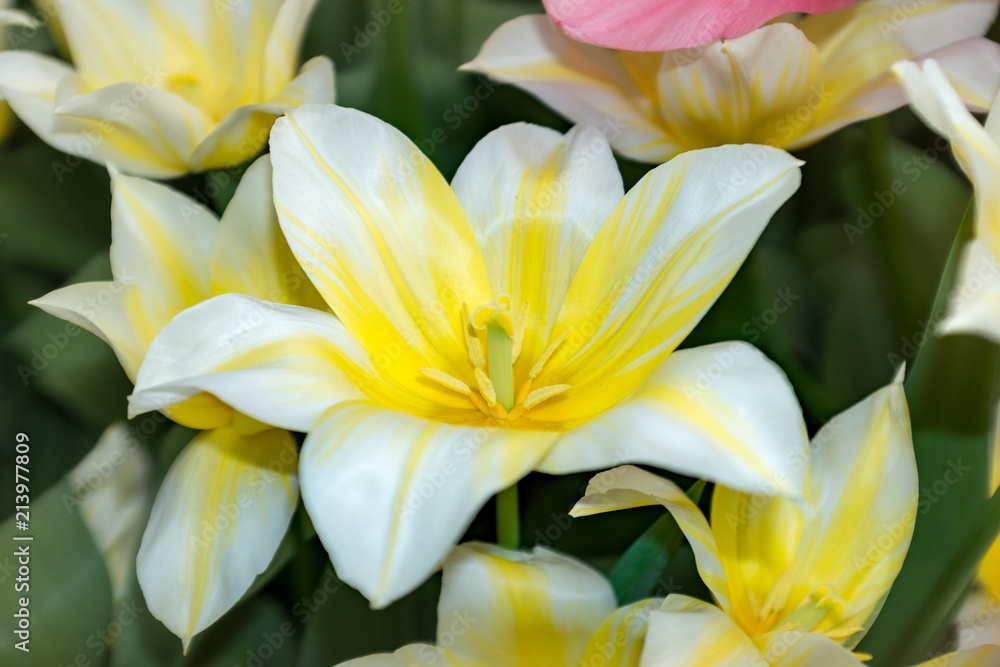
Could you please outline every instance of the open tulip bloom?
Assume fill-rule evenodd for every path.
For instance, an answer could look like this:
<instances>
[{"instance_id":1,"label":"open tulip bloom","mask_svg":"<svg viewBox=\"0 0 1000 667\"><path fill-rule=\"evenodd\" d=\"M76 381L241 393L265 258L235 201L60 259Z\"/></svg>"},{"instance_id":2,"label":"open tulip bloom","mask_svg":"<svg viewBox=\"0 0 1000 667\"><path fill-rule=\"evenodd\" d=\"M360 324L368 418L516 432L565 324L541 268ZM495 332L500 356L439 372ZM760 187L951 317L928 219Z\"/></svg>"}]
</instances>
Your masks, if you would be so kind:
<instances>
[{"instance_id":1,"label":"open tulip bloom","mask_svg":"<svg viewBox=\"0 0 1000 667\"><path fill-rule=\"evenodd\" d=\"M343 663L343 667L428 667L441 664L457 667L518 667L524 665L544 665L552 667L625 667L637 664L651 601L644 601L616 610L615 595L609 583L602 575L580 561L540 547L530 553L506 550L488 544L470 543L455 548L444 563L442 588L438 610L437 645L411 644L391 654L373 655Z\"/></svg>"},{"instance_id":2,"label":"open tulip bloom","mask_svg":"<svg viewBox=\"0 0 1000 667\"><path fill-rule=\"evenodd\" d=\"M700 46L718 39L738 37L752 31L768 21L788 12L824 13L850 6L859 0L743 0L737 3L730 0L634 0L628 3L617 0L544 0L547 12L568 36L580 41L601 46L636 51L663 51Z\"/></svg>"},{"instance_id":3,"label":"open tulip bloom","mask_svg":"<svg viewBox=\"0 0 1000 667\"><path fill-rule=\"evenodd\" d=\"M986 110L993 100L1000 71L1000 46L983 37L997 14L997 0L930 0L900 21L898 0L867 0L847 9L764 26L742 37L712 43L698 49L656 53L616 51L579 43L560 33L544 15L518 17L499 27L483 46L478 56L462 68L484 73L527 90L567 118L601 127L618 153L638 161L660 163L684 151L732 143L760 143L794 150L814 143L845 125L887 113L906 104L906 97L890 66L901 59L938 58L971 109ZM618 2L621 7L634 7L634 3Z\"/></svg>"},{"instance_id":4,"label":"open tulip bloom","mask_svg":"<svg viewBox=\"0 0 1000 667\"><path fill-rule=\"evenodd\" d=\"M573 512L577 516L660 503L670 511L691 544L702 579L711 591L717 605L674 594L650 617L643 664L667 667L697 664L737 666L804 664L820 666L859 664L851 652L872 624L899 570L910 543L917 510L918 484L907 406L900 380L878 391L828 422L811 442L808 456L799 460L808 471L802 499L756 496L717 485L713 492L710 526L701 512L674 483L630 466L598 474ZM812 655L812 662L782 662Z\"/></svg>"},{"instance_id":5,"label":"open tulip bloom","mask_svg":"<svg viewBox=\"0 0 1000 667\"><path fill-rule=\"evenodd\" d=\"M52 57L28 51L0 52L0 98L5 98L17 115L42 139L61 151L111 166L123 172L155 178L165 178L238 164L254 157L265 144L274 118L305 102L333 102L333 64L326 56L315 57L297 70L301 37L315 0L242 0L238 2L206 2L202 0L74 0L54 3L75 67Z\"/></svg>"},{"instance_id":6,"label":"open tulip bloom","mask_svg":"<svg viewBox=\"0 0 1000 667\"><path fill-rule=\"evenodd\" d=\"M113 177L111 261L114 281L69 285L31 303L92 332L111 345L129 378L134 380L151 340L172 317L187 307L221 293L237 292L285 302L317 305L322 303L294 260L278 228L271 198L271 166L267 155L248 168L221 220L199 203L163 185L133 177ZM138 553L137 575L150 612L187 644L193 635L210 625L238 601L271 560L289 524L298 501L297 448L291 433L251 420L209 394L201 394L163 411L172 419L190 428L203 429L178 456L160 486Z\"/></svg>"},{"instance_id":7,"label":"open tulip bloom","mask_svg":"<svg viewBox=\"0 0 1000 667\"><path fill-rule=\"evenodd\" d=\"M975 224L974 237L965 247L948 313L937 330L943 334L973 334L1000 343L1000 113L995 104L984 127L970 114L936 62L928 61L921 67L911 63L899 63L895 69L905 85L913 107L932 129L950 140L956 157L975 188Z\"/></svg>"},{"instance_id":8,"label":"open tulip bloom","mask_svg":"<svg viewBox=\"0 0 1000 667\"><path fill-rule=\"evenodd\" d=\"M308 433L299 461L303 501L340 576L380 608L415 588L440 564L487 499L534 470L559 474L640 461L749 490L798 495L804 479L789 461L808 444L800 410L784 373L747 343L726 343L673 351L722 292L777 208L799 187L799 162L778 148L729 146L686 154L650 172L626 195L608 144L598 130L582 127L565 134L526 124L505 126L482 139L459 168L451 187L417 148L396 129L366 114L333 106L307 105L277 121L271 139L276 209L289 246L334 313L266 302L251 297L225 294L177 315L150 346L129 402L132 415L208 392L255 420Z\"/></svg>"}]
</instances>

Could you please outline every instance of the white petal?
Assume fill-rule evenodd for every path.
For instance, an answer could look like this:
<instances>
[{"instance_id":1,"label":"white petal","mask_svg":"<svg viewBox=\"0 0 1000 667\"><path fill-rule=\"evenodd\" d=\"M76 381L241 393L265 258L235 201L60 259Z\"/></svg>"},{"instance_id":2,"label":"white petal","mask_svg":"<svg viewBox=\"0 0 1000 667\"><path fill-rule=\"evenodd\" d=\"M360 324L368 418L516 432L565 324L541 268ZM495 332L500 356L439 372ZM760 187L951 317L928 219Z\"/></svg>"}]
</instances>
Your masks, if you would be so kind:
<instances>
[{"instance_id":1,"label":"white petal","mask_svg":"<svg viewBox=\"0 0 1000 667\"><path fill-rule=\"evenodd\" d=\"M611 407L635 390L688 334L728 284L773 214L800 185L799 161L783 151L769 147L748 145L722 147L688 152L650 171L626 196L597 233L572 282L552 334L568 337L537 379L537 386L569 384L571 388L559 400L544 403L532 409L532 419L557 423L580 423Z\"/></svg>"},{"instance_id":2,"label":"white petal","mask_svg":"<svg viewBox=\"0 0 1000 667\"><path fill-rule=\"evenodd\" d=\"M297 503L298 489L295 442L288 432L271 429L252 436L239 435L231 426L200 433L181 453L168 472L158 492L138 556L138 578L150 612L184 641L185 649L192 636L209 626L236 603L270 562L288 526Z\"/></svg>"},{"instance_id":3,"label":"white petal","mask_svg":"<svg viewBox=\"0 0 1000 667\"><path fill-rule=\"evenodd\" d=\"M270 303L242 295L228 294L213 298L183 312L165 327L150 346L129 400L132 415L178 403L203 391L214 395L242 413L267 424L307 432L326 409L341 401L359 398L364 395L358 387L370 379L371 360L333 315L312 309Z\"/></svg>"},{"instance_id":4,"label":"white petal","mask_svg":"<svg viewBox=\"0 0 1000 667\"><path fill-rule=\"evenodd\" d=\"M949 302L948 314L938 327L938 334L975 334L1000 344L1000 262L982 239L973 239L966 244L960 260L955 287Z\"/></svg>"},{"instance_id":5,"label":"white petal","mask_svg":"<svg viewBox=\"0 0 1000 667\"><path fill-rule=\"evenodd\" d=\"M377 654L354 659L341 663L337 667L441 667L493 667L488 663L482 663L470 657L445 649L425 644L412 644L403 647L391 654Z\"/></svg>"},{"instance_id":6,"label":"white petal","mask_svg":"<svg viewBox=\"0 0 1000 667\"><path fill-rule=\"evenodd\" d=\"M544 344L562 304L562 299L595 233L624 195L621 177L604 135L592 127L578 126L565 135L543 127L520 123L501 127L487 135L471 151L457 171L452 186L470 220L485 259L491 285L496 292L509 294L514 311L528 301L532 320L528 328ZM543 350L524 354L534 362Z\"/></svg>"},{"instance_id":7,"label":"white petal","mask_svg":"<svg viewBox=\"0 0 1000 667\"><path fill-rule=\"evenodd\" d=\"M496 667L514 667L536 663L550 667L580 667L586 644L616 606L614 592L604 576L580 561L537 546L532 552L510 551L482 543L471 543L456 547L445 562L442 590L438 608L438 644Z\"/></svg>"},{"instance_id":8,"label":"white petal","mask_svg":"<svg viewBox=\"0 0 1000 667\"><path fill-rule=\"evenodd\" d=\"M303 64L298 76L289 82L273 97L262 103L243 105L230 112L196 147L190 157L192 171L202 171L221 168L240 163L255 157L267 143L273 121L287 111L307 103L328 104L334 102L334 75L332 62L326 56L318 56Z\"/></svg>"},{"instance_id":9,"label":"white petal","mask_svg":"<svg viewBox=\"0 0 1000 667\"><path fill-rule=\"evenodd\" d=\"M585 497L576 504L571 512L575 516L588 516L594 514L649 505L661 504L669 511L687 538L693 550L700 576L724 611L730 609L729 589L712 530L701 511L675 483L632 466L623 466L596 475L588 485Z\"/></svg>"},{"instance_id":10,"label":"white petal","mask_svg":"<svg viewBox=\"0 0 1000 667\"><path fill-rule=\"evenodd\" d=\"M469 427L438 423L363 403L355 403L334 407L309 434L301 453L302 497L340 578L362 592L377 609L385 606L417 587L438 567L488 498L520 479L531 470L559 434L549 432Z\"/></svg>"},{"instance_id":11,"label":"white petal","mask_svg":"<svg viewBox=\"0 0 1000 667\"><path fill-rule=\"evenodd\" d=\"M295 75L295 69L298 62L302 39L310 16L316 4L316 0L284 0L279 9L268 39L264 56L264 73L263 78L264 94L267 98L276 95ZM330 98L326 102L333 103L333 91L331 78ZM324 102L318 99L311 101Z\"/></svg>"},{"instance_id":12,"label":"white petal","mask_svg":"<svg viewBox=\"0 0 1000 667\"><path fill-rule=\"evenodd\" d=\"M569 39L544 14L517 17L498 28L483 45L475 59L459 69L482 72L505 83L511 83L530 92L574 122L591 124L601 130L615 149L631 159L649 162L663 162L679 152L680 148L675 138L669 135L658 117L656 91L650 86L643 90L643 74L632 75L633 68L641 69L659 61L659 54L633 54L598 48Z\"/></svg>"},{"instance_id":13,"label":"white petal","mask_svg":"<svg viewBox=\"0 0 1000 667\"><path fill-rule=\"evenodd\" d=\"M777 667L865 667L865 663L861 662L855 655L826 636L813 633L783 632L772 635L762 649L768 664Z\"/></svg>"},{"instance_id":14,"label":"white petal","mask_svg":"<svg viewBox=\"0 0 1000 667\"><path fill-rule=\"evenodd\" d=\"M607 467L624 462L644 463L758 493L800 495L805 479L801 462L808 440L801 412L790 384L781 369L748 343L727 342L673 352L631 397L585 424L571 429L559 442L540 467L543 472L562 473Z\"/></svg>"},{"instance_id":15,"label":"white petal","mask_svg":"<svg viewBox=\"0 0 1000 667\"><path fill-rule=\"evenodd\" d=\"M994 667L1000 663L1000 646L992 644L974 648L966 649L940 656L921 664L917 667Z\"/></svg>"},{"instance_id":16,"label":"white petal","mask_svg":"<svg viewBox=\"0 0 1000 667\"><path fill-rule=\"evenodd\" d=\"M650 617L645 646L639 667L690 667L694 665L737 667L761 667L768 664L754 644L721 609L707 603L684 596L671 595L666 600L660 610L653 612Z\"/></svg>"}]
</instances>

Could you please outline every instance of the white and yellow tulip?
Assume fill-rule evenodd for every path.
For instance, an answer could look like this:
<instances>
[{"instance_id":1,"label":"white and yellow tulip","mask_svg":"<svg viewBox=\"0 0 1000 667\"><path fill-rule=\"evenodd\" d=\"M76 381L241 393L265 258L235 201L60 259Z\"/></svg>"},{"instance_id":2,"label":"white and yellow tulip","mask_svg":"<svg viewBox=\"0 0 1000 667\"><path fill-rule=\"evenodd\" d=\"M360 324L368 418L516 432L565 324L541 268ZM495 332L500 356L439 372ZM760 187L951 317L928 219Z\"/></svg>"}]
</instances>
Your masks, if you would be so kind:
<instances>
[{"instance_id":1,"label":"white and yellow tulip","mask_svg":"<svg viewBox=\"0 0 1000 667\"><path fill-rule=\"evenodd\" d=\"M306 102L330 103L334 100L333 63L326 57L313 58L298 69L299 45L315 0L246 0L223 2L196 0L75 0L55 6L74 64L25 50L0 53L0 98L6 98L14 112L44 141L64 152L107 165L125 173L163 179L237 164L255 157L265 144L274 118Z\"/></svg>"},{"instance_id":2,"label":"white and yellow tulip","mask_svg":"<svg viewBox=\"0 0 1000 667\"><path fill-rule=\"evenodd\" d=\"M35 23L31 17L22 12L12 9L13 0L0 0L0 52L8 47L7 30L12 29L7 26L35 28ZM14 118L8 104L2 100L2 95L0 95L0 143L8 137L14 128Z\"/></svg>"},{"instance_id":3,"label":"white and yellow tulip","mask_svg":"<svg viewBox=\"0 0 1000 667\"><path fill-rule=\"evenodd\" d=\"M897 0L866 0L846 9L827 14L785 18L792 23L772 23L741 37L719 41L694 49L655 53L610 50L573 41L542 15L522 16L502 25L487 41L476 58L462 68L481 72L526 90L574 122L585 122L603 128L615 149L627 158L659 164L684 151L732 143L760 143L794 150L815 142L847 124L886 113L905 104L905 95L889 70L897 60L935 57L945 64L968 104L980 111L992 101L1000 71L1000 46L982 37L997 16L997 0L930 0L905 11Z\"/></svg>"},{"instance_id":4,"label":"white and yellow tulip","mask_svg":"<svg viewBox=\"0 0 1000 667\"><path fill-rule=\"evenodd\" d=\"M937 62L929 61L920 66L904 62L896 65L895 70L905 86L913 107L931 128L951 142L956 157L975 188L975 222L974 237L964 249L947 315L937 331L944 334L973 334L1000 343L1000 113L995 106L984 127L969 113ZM1000 72L995 78L1000 82Z\"/></svg>"},{"instance_id":5,"label":"white and yellow tulip","mask_svg":"<svg viewBox=\"0 0 1000 667\"><path fill-rule=\"evenodd\" d=\"M221 293L236 292L296 304L321 303L281 236L271 198L271 169L267 155L249 167L222 219L195 201L163 185L134 177L113 177L111 261L114 281L76 284L56 290L32 303L44 310L95 333L111 345L128 376L134 380L149 345L161 328L183 309ZM291 434L251 420L207 393L163 411L179 423L202 431L184 449L169 470L156 497L138 555L138 578L151 612L186 643L235 604L270 561L286 530L298 500L297 449Z\"/></svg>"},{"instance_id":6,"label":"white and yellow tulip","mask_svg":"<svg viewBox=\"0 0 1000 667\"><path fill-rule=\"evenodd\" d=\"M918 488L908 411L900 380L878 391L828 422L811 441L809 456L799 460L807 470L804 496L798 499L752 495L717 485L712 496L711 526L701 512L674 483L629 465L597 475L572 513L578 516L659 503L669 509L691 544L702 579L714 595L715 605L678 595L669 596L660 610L652 614L643 665L796 665L791 656L816 654L829 660L805 664L834 665L836 655L846 660L869 628L902 565L911 538L917 510Z\"/></svg>"},{"instance_id":7,"label":"white and yellow tulip","mask_svg":"<svg viewBox=\"0 0 1000 667\"><path fill-rule=\"evenodd\" d=\"M774 212L799 187L799 162L781 150L765 147L727 147L692 153L654 170L626 195L609 146L598 130L580 127L565 135L526 123L503 127L484 138L461 165L451 187L415 145L392 127L366 114L332 106L308 105L277 121L271 141L276 207L291 249L338 318L316 310L268 304L245 296L225 295L185 311L163 330L151 346L129 404L133 415L207 391L257 420L308 433L300 460L303 500L340 577L381 608L414 588L439 566L486 500L534 470L557 474L605 468L625 461L648 463L718 480L736 488L797 495L804 478L788 461L808 445L799 408L784 373L750 345L731 342L674 352L728 283ZM267 315L243 336L232 336L233 324L262 311Z\"/></svg>"},{"instance_id":8,"label":"white and yellow tulip","mask_svg":"<svg viewBox=\"0 0 1000 667\"><path fill-rule=\"evenodd\" d=\"M514 667L536 665L551 667L637 667L649 612L656 601L644 601L616 610L614 591L604 577L586 564L548 549L536 548L532 553L511 551L480 543L469 543L455 548L444 564L442 589L438 609L437 644L410 644L391 654L372 655L342 663L342 667L428 667L441 664L456 667Z\"/></svg>"}]
</instances>

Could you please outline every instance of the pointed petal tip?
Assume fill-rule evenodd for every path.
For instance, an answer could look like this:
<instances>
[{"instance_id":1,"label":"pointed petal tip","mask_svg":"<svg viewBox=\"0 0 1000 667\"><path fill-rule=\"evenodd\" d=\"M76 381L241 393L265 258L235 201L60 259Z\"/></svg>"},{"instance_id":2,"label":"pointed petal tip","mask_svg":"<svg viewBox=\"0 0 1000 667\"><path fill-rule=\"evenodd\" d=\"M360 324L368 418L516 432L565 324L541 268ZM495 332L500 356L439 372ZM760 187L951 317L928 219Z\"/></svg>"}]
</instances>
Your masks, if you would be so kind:
<instances>
[{"instance_id":1,"label":"pointed petal tip","mask_svg":"<svg viewBox=\"0 0 1000 667\"><path fill-rule=\"evenodd\" d=\"M906 362L904 361L900 366L897 371L894 377L892 384L901 384L904 382L906 370Z\"/></svg>"}]
</instances>

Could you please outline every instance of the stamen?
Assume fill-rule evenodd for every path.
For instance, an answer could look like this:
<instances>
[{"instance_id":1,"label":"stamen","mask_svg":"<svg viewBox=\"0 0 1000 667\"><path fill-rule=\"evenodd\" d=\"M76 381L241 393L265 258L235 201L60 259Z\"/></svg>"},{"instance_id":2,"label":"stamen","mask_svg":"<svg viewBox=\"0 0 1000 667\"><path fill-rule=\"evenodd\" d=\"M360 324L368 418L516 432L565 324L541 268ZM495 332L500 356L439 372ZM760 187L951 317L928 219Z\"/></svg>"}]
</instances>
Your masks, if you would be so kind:
<instances>
[{"instance_id":1,"label":"stamen","mask_svg":"<svg viewBox=\"0 0 1000 667\"><path fill-rule=\"evenodd\" d=\"M571 386L566 384L558 384L541 388L530 392L524 400L523 405L526 410L532 408L540 403L566 391Z\"/></svg>"},{"instance_id":2,"label":"stamen","mask_svg":"<svg viewBox=\"0 0 1000 667\"><path fill-rule=\"evenodd\" d=\"M486 401L487 404L491 409L497 402L495 390L488 376L481 369L477 368L475 371L475 375L480 393Z\"/></svg>"},{"instance_id":3,"label":"stamen","mask_svg":"<svg viewBox=\"0 0 1000 667\"><path fill-rule=\"evenodd\" d=\"M873 659L873 655L865 653L857 652L853 652L853 654L859 661L864 662L868 661Z\"/></svg>"},{"instance_id":4,"label":"stamen","mask_svg":"<svg viewBox=\"0 0 1000 667\"><path fill-rule=\"evenodd\" d=\"M470 359L477 370L485 370L486 366L484 354L478 338L471 330L470 319L467 306L463 303L463 331L465 335Z\"/></svg>"},{"instance_id":5,"label":"stamen","mask_svg":"<svg viewBox=\"0 0 1000 667\"><path fill-rule=\"evenodd\" d=\"M821 633L833 640L837 640L844 639L865 630L859 626L858 627L838 628L827 630Z\"/></svg>"},{"instance_id":6,"label":"stamen","mask_svg":"<svg viewBox=\"0 0 1000 667\"><path fill-rule=\"evenodd\" d=\"M568 330L562 333L556 340L547 347L538 360L532 368L529 374L529 378L533 379L540 375L545 365L565 339L568 333Z\"/></svg>"},{"instance_id":7,"label":"stamen","mask_svg":"<svg viewBox=\"0 0 1000 667\"><path fill-rule=\"evenodd\" d=\"M516 362L520 353L525 332L526 324L529 311L529 302L527 300L521 307L516 317L514 324L514 334L512 338L513 342L511 356L511 364Z\"/></svg>"},{"instance_id":8,"label":"stamen","mask_svg":"<svg viewBox=\"0 0 1000 667\"><path fill-rule=\"evenodd\" d=\"M471 390L469 386L460 380L438 370L430 368L422 368L418 370L423 376L459 393L467 396L471 394Z\"/></svg>"}]
</instances>

